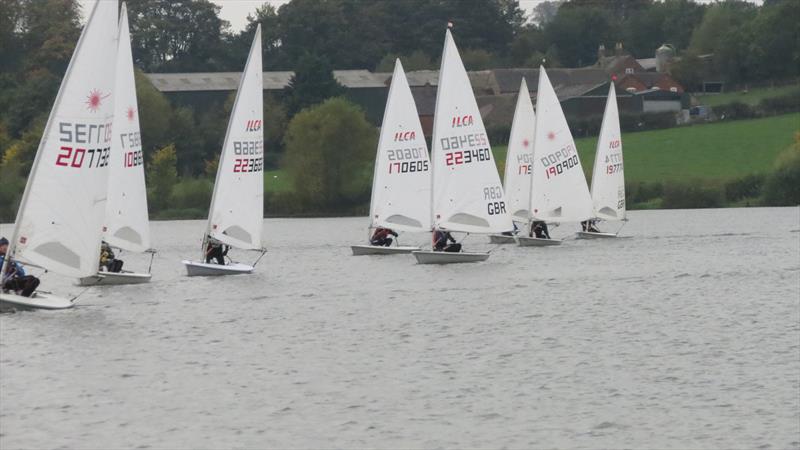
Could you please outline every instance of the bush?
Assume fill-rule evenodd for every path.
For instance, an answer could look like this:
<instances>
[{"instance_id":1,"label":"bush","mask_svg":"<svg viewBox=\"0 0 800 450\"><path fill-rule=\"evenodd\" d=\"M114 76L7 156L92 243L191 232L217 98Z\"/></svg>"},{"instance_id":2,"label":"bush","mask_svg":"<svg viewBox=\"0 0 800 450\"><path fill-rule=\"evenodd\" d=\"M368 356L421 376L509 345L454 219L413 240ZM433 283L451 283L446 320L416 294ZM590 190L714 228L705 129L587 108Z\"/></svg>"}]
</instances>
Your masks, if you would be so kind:
<instances>
[{"instance_id":1,"label":"bush","mask_svg":"<svg viewBox=\"0 0 800 450\"><path fill-rule=\"evenodd\" d=\"M213 183L210 179L200 178L185 178L176 183L173 187L169 205L170 209L198 209L207 211L210 205L213 189Z\"/></svg>"},{"instance_id":2,"label":"bush","mask_svg":"<svg viewBox=\"0 0 800 450\"><path fill-rule=\"evenodd\" d=\"M780 97L775 97L762 99L759 103L758 108L765 115L775 115L786 114L800 111L800 89L798 89Z\"/></svg>"},{"instance_id":3,"label":"bush","mask_svg":"<svg viewBox=\"0 0 800 450\"><path fill-rule=\"evenodd\" d=\"M497 124L486 127L486 130L489 140L492 145L507 145L509 140L511 128L511 124Z\"/></svg>"},{"instance_id":4,"label":"bush","mask_svg":"<svg viewBox=\"0 0 800 450\"><path fill-rule=\"evenodd\" d=\"M770 206L792 206L800 204L800 133L795 134L795 144L777 157L775 171L767 176L764 184L763 195L763 203Z\"/></svg>"},{"instance_id":5,"label":"bush","mask_svg":"<svg viewBox=\"0 0 800 450\"><path fill-rule=\"evenodd\" d=\"M623 132L644 131L648 130L663 129L675 127L677 123L676 114L668 111L666 112L634 114L624 113L620 113L620 127ZM598 134L600 125L597 124Z\"/></svg>"},{"instance_id":6,"label":"bush","mask_svg":"<svg viewBox=\"0 0 800 450\"><path fill-rule=\"evenodd\" d=\"M734 120L747 119L757 117L757 110L749 105L736 101L730 103L712 107L715 116L720 120Z\"/></svg>"},{"instance_id":7,"label":"bush","mask_svg":"<svg viewBox=\"0 0 800 450\"><path fill-rule=\"evenodd\" d=\"M677 182L664 182L662 207L666 209L709 208L714 208L724 206L724 193L721 186L711 183L699 181L685 183Z\"/></svg>"},{"instance_id":8,"label":"bush","mask_svg":"<svg viewBox=\"0 0 800 450\"><path fill-rule=\"evenodd\" d=\"M169 145L154 153L146 172L148 189L148 202L155 211L166 208L174 186L177 181L177 157L174 145Z\"/></svg>"},{"instance_id":9,"label":"bush","mask_svg":"<svg viewBox=\"0 0 800 450\"><path fill-rule=\"evenodd\" d=\"M752 174L729 181L724 186L725 199L729 202L736 202L748 198L755 198L760 196L764 183L766 177L762 174Z\"/></svg>"},{"instance_id":10,"label":"bush","mask_svg":"<svg viewBox=\"0 0 800 450\"><path fill-rule=\"evenodd\" d=\"M626 204L631 206L646 203L663 196L663 185L659 182L627 182L625 187L626 193Z\"/></svg>"}]
</instances>

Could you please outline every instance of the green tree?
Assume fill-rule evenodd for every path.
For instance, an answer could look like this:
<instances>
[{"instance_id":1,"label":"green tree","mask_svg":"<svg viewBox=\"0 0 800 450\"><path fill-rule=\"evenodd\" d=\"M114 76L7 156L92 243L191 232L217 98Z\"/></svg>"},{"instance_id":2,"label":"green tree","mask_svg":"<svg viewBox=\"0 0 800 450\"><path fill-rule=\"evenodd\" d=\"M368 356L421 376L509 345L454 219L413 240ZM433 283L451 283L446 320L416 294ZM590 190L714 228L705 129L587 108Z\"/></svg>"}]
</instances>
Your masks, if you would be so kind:
<instances>
[{"instance_id":1,"label":"green tree","mask_svg":"<svg viewBox=\"0 0 800 450\"><path fill-rule=\"evenodd\" d=\"M560 62L567 67L578 67L587 66L595 63L597 59L597 50L599 43L610 44L616 40L616 34L612 32L614 23L608 11L594 7L575 8L577 7L565 8L565 3L559 10L558 14L545 28L545 33L548 41L554 46Z\"/></svg>"},{"instance_id":2,"label":"green tree","mask_svg":"<svg viewBox=\"0 0 800 450\"><path fill-rule=\"evenodd\" d=\"M165 96L155 88L147 77L140 70L135 69L135 74L136 91L143 151L147 160L153 151L166 145L170 142L170 131L169 124L172 113L172 108Z\"/></svg>"},{"instance_id":3,"label":"green tree","mask_svg":"<svg viewBox=\"0 0 800 450\"><path fill-rule=\"evenodd\" d=\"M367 122L361 109L342 98L332 98L317 106L301 111L291 120L285 137L286 147L284 166L294 182L298 200L309 206L329 210L360 203L368 200L374 150L377 143L377 130Z\"/></svg>"},{"instance_id":4,"label":"green tree","mask_svg":"<svg viewBox=\"0 0 800 450\"><path fill-rule=\"evenodd\" d=\"M765 182L763 194L763 200L766 205L773 206L793 206L800 205L800 132L795 134L795 141L792 146L778 156L775 165L775 170L767 178Z\"/></svg>"},{"instance_id":5,"label":"green tree","mask_svg":"<svg viewBox=\"0 0 800 450\"><path fill-rule=\"evenodd\" d=\"M286 90L287 106L288 113L290 117L305 107L319 103L328 98L340 95L344 92L344 88L334 79L330 63L325 59L313 54L306 53L299 60L295 73L292 77Z\"/></svg>"},{"instance_id":6,"label":"green tree","mask_svg":"<svg viewBox=\"0 0 800 450\"><path fill-rule=\"evenodd\" d=\"M177 182L177 159L176 150L174 145L168 145L155 152L147 169L148 202L154 210L160 210L166 208L171 197L173 188Z\"/></svg>"},{"instance_id":7,"label":"green tree","mask_svg":"<svg viewBox=\"0 0 800 450\"><path fill-rule=\"evenodd\" d=\"M726 2L716 3L707 9L700 24L693 31L689 48L696 54L713 53L718 50L725 39L728 32L737 28L748 22L755 16L757 9L752 3L736 0L731 0Z\"/></svg>"}]
</instances>

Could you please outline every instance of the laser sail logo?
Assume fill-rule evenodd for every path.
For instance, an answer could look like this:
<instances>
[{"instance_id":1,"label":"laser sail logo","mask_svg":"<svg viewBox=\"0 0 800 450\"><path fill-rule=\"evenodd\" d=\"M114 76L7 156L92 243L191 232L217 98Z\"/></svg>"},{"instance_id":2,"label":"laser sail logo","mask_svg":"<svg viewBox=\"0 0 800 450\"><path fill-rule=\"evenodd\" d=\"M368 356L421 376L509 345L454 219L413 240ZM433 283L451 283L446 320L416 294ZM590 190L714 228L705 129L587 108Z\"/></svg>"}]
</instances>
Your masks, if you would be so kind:
<instances>
[{"instance_id":1,"label":"laser sail logo","mask_svg":"<svg viewBox=\"0 0 800 450\"><path fill-rule=\"evenodd\" d=\"M92 112L97 112L102 105L102 101L107 98L110 94L103 95L101 91L94 88L87 97L86 104L88 110Z\"/></svg>"}]
</instances>

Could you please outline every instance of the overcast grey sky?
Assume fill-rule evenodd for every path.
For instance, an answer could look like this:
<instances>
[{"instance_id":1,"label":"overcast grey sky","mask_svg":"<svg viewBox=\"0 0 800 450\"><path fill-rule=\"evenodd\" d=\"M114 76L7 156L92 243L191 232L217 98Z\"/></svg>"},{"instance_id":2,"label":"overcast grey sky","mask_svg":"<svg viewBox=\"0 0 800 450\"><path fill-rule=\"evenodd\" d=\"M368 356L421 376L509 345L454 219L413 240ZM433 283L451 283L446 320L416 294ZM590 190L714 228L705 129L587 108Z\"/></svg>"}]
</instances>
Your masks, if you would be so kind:
<instances>
[{"instance_id":1,"label":"overcast grey sky","mask_svg":"<svg viewBox=\"0 0 800 450\"><path fill-rule=\"evenodd\" d=\"M231 27L234 31L238 31L244 28L247 23L247 15L254 12L257 7L265 3L270 3L277 7L281 5L289 2L289 0L211 0L222 7L220 14L221 18L230 22ZM529 15L537 4L547 0L519 0L521 8ZM97 0L79 0L84 9L84 15L88 13ZM695 0L702 3L712 3L716 0ZM754 3L761 4L764 0L748 0Z\"/></svg>"}]
</instances>

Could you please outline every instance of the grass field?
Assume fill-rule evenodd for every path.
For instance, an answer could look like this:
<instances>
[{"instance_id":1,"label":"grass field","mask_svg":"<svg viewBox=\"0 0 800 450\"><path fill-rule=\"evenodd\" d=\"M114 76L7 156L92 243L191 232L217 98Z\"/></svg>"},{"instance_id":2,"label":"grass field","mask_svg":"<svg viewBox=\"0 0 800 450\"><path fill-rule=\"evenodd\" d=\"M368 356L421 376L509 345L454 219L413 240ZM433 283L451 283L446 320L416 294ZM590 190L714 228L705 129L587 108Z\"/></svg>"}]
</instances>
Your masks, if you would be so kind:
<instances>
[{"instance_id":1,"label":"grass field","mask_svg":"<svg viewBox=\"0 0 800 450\"><path fill-rule=\"evenodd\" d=\"M750 174L765 173L771 170L777 155L791 145L795 131L800 133L800 113L766 118L699 125L660 130L622 134L626 181L684 181L700 179L709 180L727 180ZM596 138L584 138L576 141L583 167L588 174L592 171L596 146ZM493 149L497 161L505 161L506 148L498 146Z\"/></svg>"},{"instance_id":2,"label":"grass field","mask_svg":"<svg viewBox=\"0 0 800 450\"><path fill-rule=\"evenodd\" d=\"M776 156L792 144L795 131L800 133L800 113L767 118L698 125L661 130L623 134L623 141L626 181L647 181L728 180L750 174L766 173L772 169ZM265 192L285 192L293 190L292 178L283 170L265 171ZM576 141L583 166L589 180L594 161L596 138L584 138ZM493 146L493 153L499 164L505 161L507 150L506 146Z\"/></svg>"},{"instance_id":3,"label":"grass field","mask_svg":"<svg viewBox=\"0 0 800 450\"><path fill-rule=\"evenodd\" d=\"M745 93L740 91L717 94L709 94L700 96L696 96L702 105L714 106L726 104L734 102L739 102L751 105L755 105L765 98L778 97L782 96L794 91L800 90L800 85L790 85L772 88L759 88L750 90Z\"/></svg>"}]
</instances>

